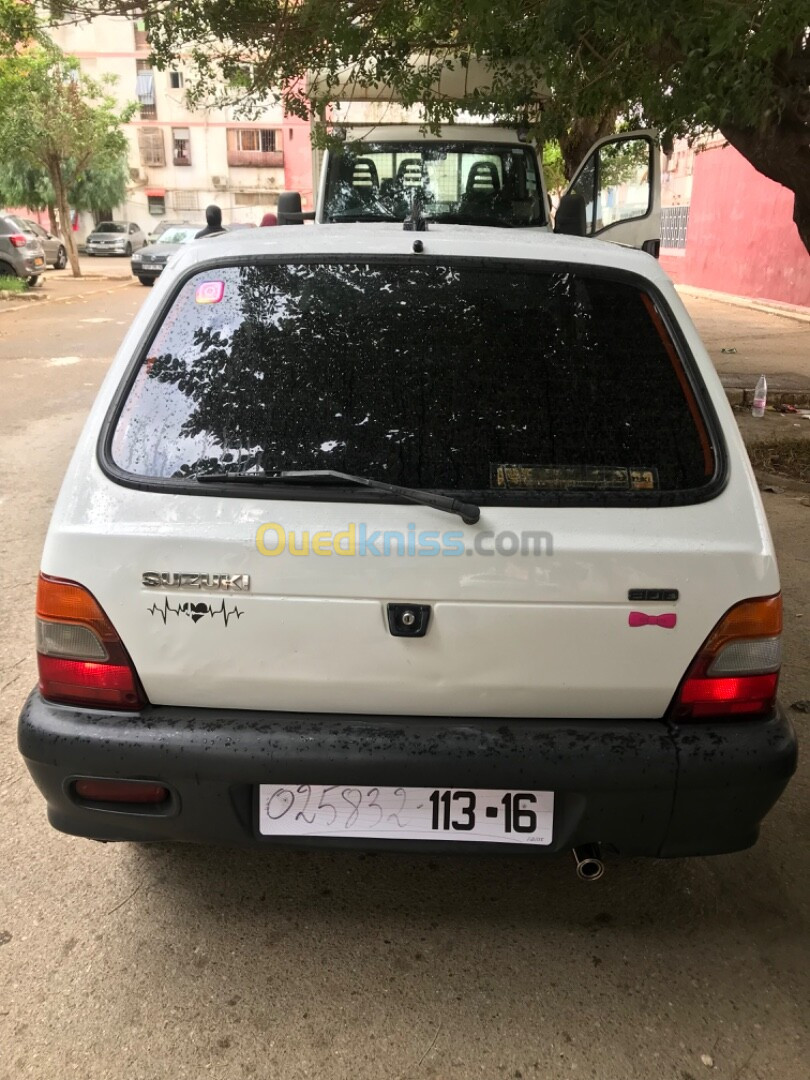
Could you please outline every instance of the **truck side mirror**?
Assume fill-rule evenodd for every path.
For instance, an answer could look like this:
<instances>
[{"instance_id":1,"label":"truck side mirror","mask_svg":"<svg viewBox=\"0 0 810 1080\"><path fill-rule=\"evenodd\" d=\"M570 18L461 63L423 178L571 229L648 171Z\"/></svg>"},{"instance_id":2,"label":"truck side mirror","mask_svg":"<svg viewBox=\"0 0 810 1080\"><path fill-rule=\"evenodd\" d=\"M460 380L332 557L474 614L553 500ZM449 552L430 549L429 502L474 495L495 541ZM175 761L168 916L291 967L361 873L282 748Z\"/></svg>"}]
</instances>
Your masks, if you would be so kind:
<instances>
[{"instance_id":1,"label":"truck side mirror","mask_svg":"<svg viewBox=\"0 0 810 1080\"><path fill-rule=\"evenodd\" d=\"M303 224L302 206L300 193L296 191L284 191L279 194L277 209L278 225Z\"/></svg>"},{"instance_id":2,"label":"truck side mirror","mask_svg":"<svg viewBox=\"0 0 810 1080\"><path fill-rule=\"evenodd\" d=\"M560 200L555 216L554 233L581 236L586 236L586 222L585 201L582 195L574 192L567 192Z\"/></svg>"}]
</instances>

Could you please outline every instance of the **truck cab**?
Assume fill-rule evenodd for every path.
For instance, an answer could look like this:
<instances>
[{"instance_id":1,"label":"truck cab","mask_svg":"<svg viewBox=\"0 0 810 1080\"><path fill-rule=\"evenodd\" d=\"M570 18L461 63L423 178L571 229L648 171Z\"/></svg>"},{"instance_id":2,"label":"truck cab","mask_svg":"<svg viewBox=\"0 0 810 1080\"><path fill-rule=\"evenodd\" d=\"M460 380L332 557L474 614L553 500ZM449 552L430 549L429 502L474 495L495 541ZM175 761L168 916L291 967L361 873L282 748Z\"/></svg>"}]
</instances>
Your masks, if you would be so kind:
<instances>
[{"instance_id":1,"label":"truck cab","mask_svg":"<svg viewBox=\"0 0 810 1080\"><path fill-rule=\"evenodd\" d=\"M279 206L281 223L292 224L309 217L319 224L405 222L415 217L430 223L571 232L641 249L657 256L660 243L660 167L657 137L653 131L639 131L605 137L592 146L559 202L564 211L556 221L538 156L523 130L482 124L445 125L439 134L425 132L419 125L391 124L337 126L328 148L313 154L313 179L317 194L315 214L303 215L295 193L285 193Z\"/></svg>"}]
</instances>

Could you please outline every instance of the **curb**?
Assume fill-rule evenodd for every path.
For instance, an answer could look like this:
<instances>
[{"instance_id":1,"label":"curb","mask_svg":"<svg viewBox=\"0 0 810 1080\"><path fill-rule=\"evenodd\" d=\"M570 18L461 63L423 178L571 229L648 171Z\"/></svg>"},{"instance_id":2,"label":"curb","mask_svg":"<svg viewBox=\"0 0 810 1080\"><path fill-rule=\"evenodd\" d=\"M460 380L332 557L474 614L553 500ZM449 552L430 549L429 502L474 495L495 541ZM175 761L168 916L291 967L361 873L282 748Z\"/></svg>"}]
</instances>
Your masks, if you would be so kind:
<instances>
[{"instance_id":1,"label":"curb","mask_svg":"<svg viewBox=\"0 0 810 1080\"><path fill-rule=\"evenodd\" d=\"M772 301L762 298L749 298L701 288L684 284L675 284L676 291L680 294L726 303L735 306L742 307L790 319L801 322L810 323L810 308L797 305L783 304L777 301Z\"/></svg>"},{"instance_id":2,"label":"curb","mask_svg":"<svg viewBox=\"0 0 810 1080\"><path fill-rule=\"evenodd\" d=\"M76 279L71 276L60 280L105 281L127 281L134 280L134 275L117 274L94 272L83 272L81 278Z\"/></svg>"},{"instance_id":3,"label":"curb","mask_svg":"<svg viewBox=\"0 0 810 1080\"><path fill-rule=\"evenodd\" d=\"M800 390L768 391L767 405L793 405L800 408L810 408L810 387ZM752 405L755 387L748 389L733 387L723 387L730 405L743 407Z\"/></svg>"},{"instance_id":4,"label":"curb","mask_svg":"<svg viewBox=\"0 0 810 1080\"><path fill-rule=\"evenodd\" d=\"M757 469L754 470L759 487L761 491L766 487L781 488L783 491L801 494L810 494L810 483Z\"/></svg>"},{"instance_id":5,"label":"curb","mask_svg":"<svg viewBox=\"0 0 810 1080\"><path fill-rule=\"evenodd\" d=\"M15 300L25 302L38 301L48 299L40 293L28 292L19 292L2 290L0 293L0 301L6 301Z\"/></svg>"},{"instance_id":6,"label":"curb","mask_svg":"<svg viewBox=\"0 0 810 1080\"><path fill-rule=\"evenodd\" d=\"M26 302L4 309L0 309L0 315L25 310L29 301L35 299L43 303L49 303L53 304L69 302L93 296L106 295L132 284L134 279L107 278L99 280L120 280L121 284L111 288L92 290L86 293L66 296L54 297L40 294L35 296L34 294L26 298ZM13 294L16 300L20 298L19 294Z\"/></svg>"}]
</instances>

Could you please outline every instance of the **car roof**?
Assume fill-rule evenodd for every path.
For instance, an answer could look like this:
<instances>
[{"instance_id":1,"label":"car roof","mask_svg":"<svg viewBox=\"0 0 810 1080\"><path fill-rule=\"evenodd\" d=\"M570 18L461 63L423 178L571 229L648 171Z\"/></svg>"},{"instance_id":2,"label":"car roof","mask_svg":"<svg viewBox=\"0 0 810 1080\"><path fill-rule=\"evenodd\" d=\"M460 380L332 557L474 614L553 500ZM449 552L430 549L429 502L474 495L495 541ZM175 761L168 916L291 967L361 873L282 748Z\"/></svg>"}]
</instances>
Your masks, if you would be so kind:
<instances>
[{"instance_id":1,"label":"car roof","mask_svg":"<svg viewBox=\"0 0 810 1080\"><path fill-rule=\"evenodd\" d=\"M326 257L407 256L415 258L414 243L419 240L426 256L514 259L570 264L636 273L659 282L669 282L655 258L643 252L600 240L553 234L544 229L506 229L484 226L429 224L427 231L418 233L404 231L402 223L380 224L347 223L332 225L298 225L227 232L195 241L183 246L173 266L181 273L212 260L248 259L252 256L322 256Z\"/></svg>"}]
</instances>

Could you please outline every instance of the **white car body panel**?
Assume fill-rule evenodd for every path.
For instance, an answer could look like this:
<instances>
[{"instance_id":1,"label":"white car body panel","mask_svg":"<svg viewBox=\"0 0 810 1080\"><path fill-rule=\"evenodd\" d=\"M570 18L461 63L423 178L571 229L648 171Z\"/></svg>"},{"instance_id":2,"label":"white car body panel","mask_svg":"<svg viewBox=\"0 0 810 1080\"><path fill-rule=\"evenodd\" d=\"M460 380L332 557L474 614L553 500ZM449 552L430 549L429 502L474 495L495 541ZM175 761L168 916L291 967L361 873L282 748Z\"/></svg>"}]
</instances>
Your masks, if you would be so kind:
<instances>
[{"instance_id":1,"label":"white car body panel","mask_svg":"<svg viewBox=\"0 0 810 1080\"><path fill-rule=\"evenodd\" d=\"M83 583L94 594L118 630L152 703L204 707L399 715L639 718L662 716L693 656L725 610L746 597L776 594L780 588L772 541L741 438L714 367L671 283L653 258L642 253L574 238L473 227L434 227L419 236L428 255L523 259L632 272L654 284L668 304L692 352L723 431L727 448L728 481L716 498L692 505L656 508L482 506L480 523L468 527L456 516L418 505L324 501L183 495L119 485L106 476L97 460L98 437L117 387L150 332L150 325L180 277L209 260L254 257L401 255L411 252L415 237L398 226L338 225L312 229L283 228L223 236L190 244L178 251L134 321L106 378L73 456L51 522L42 562L43 573ZM259 525L278 521L290 531L342 531L349 522L365 522L370 530L435 530L462 533L468 545L480 530L535 530L552 534L552 555L303 557L260 555L255 542ZM250 574L250 592L145 589L140 582L144 572ZM390 601L431 604L431 622L425 638L395 638L388 631L385 608ZM630 604L626 595L631 588L677 588L677 604ZM193 620L166 607L197 600L241 615ZM677 627L628 627L628 611L677 612Z\"/></svg>"}]
</instances>

